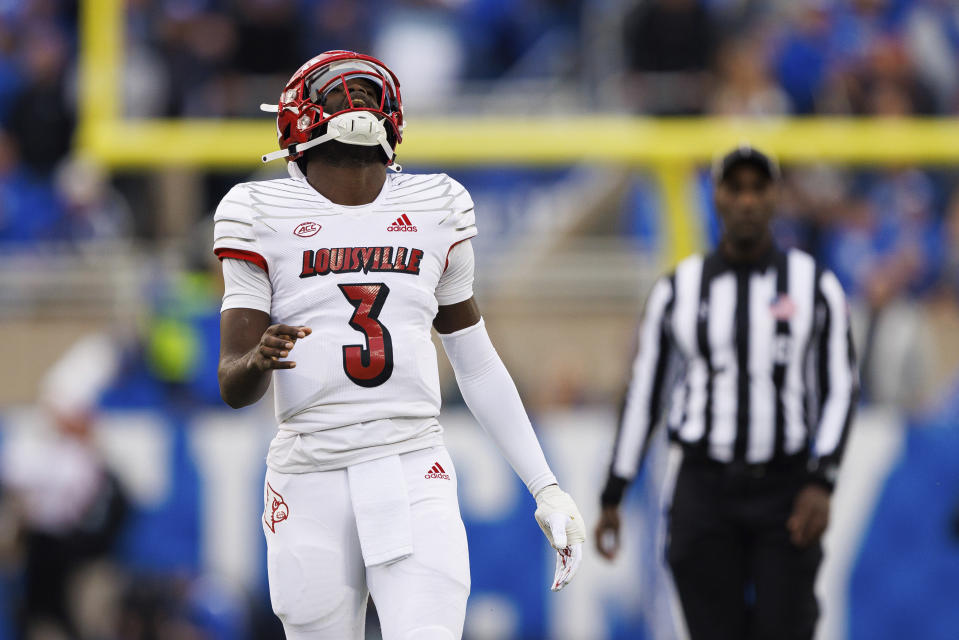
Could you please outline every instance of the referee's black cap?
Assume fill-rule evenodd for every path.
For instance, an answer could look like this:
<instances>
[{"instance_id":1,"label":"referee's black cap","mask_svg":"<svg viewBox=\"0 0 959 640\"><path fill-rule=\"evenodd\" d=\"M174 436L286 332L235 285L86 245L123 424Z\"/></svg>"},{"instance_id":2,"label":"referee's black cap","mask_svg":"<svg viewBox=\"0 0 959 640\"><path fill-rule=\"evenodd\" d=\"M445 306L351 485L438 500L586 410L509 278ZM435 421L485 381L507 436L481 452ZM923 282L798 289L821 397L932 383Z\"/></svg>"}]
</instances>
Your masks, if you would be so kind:
<instances>
[{"instance_id":1,"label":"referee's black cap","mask_svg":"<svg viewBox=\"0 0 959 640\"><path fill-rule=\"evenodd\" d=\"M769 155L748 144L743 144L728 152L717 159L713 166L712 172L714 182L718 184L725 180L733 169L744 164L752 165L761 171L772 181L777 181L780 177L780 170L777 162Z\"/></svg>"}]
</instances>

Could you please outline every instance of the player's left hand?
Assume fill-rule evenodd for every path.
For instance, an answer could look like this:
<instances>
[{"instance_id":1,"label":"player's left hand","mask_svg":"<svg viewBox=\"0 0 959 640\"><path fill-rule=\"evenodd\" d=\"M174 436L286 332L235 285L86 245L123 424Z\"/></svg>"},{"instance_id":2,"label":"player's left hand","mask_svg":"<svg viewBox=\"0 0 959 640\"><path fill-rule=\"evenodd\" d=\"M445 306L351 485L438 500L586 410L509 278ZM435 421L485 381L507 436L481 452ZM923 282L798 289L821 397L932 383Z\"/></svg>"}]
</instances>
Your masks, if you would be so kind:
<instances>
[{"instance_id":1,"label":"player's left hand","mask_svg":"<svg viewBox=\"0 0 959 640\"><path fill-rule=\"evenodd\" d=\"M585 541L585 528L583 519L577 507L569 495L553 484L539 491L535 497L537 506L534 516L547 538L550 544L557 552L555 575L551 587L551 591L558 591L571 581L579 566L582 556L582 548Z\"/></svg>"},{"instance_id":2,"label":"player's left hand","mask_svg":"<svg viewBox=\"0 0 959 640\"><path fill-rule=\"evenodd\" d=\"M830 494L825 488L817 484L809 484L802 488L797 495L791 516L787 521L787 528L790 534L790 539L795 546L803 548L819 540L828 525L829 518Z\"/></svg>"}]
</instances>

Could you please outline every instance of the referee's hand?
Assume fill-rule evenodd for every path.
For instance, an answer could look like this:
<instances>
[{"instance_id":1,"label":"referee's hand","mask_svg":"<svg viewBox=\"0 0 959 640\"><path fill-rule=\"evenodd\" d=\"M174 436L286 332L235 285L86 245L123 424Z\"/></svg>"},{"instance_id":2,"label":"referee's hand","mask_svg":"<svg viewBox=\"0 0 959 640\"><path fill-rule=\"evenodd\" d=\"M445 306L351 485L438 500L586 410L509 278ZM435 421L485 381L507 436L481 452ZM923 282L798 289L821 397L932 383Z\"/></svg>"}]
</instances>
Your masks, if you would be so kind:
<instances>
[{"instance_id":1,"label":"referee's hand","mask_svg":"<svg viewBox=\"0 0 959 640\"><path fill-rule=\"evenodd\" d=\"M810 484L800 490L795 500L792 514L787 521L787 525L792 543L798 547L807 547L820 539L829 522L830 493L820 485Z\"/></svg>"},{"instance_id":2,"label":"referee's hand","mask_svg":"<svg viewBox=\"0 0 959 640\"><path fill-rule=\"evenodd\" d=\"M612 561L618 553L620 544L620 517L618 507L612 506L605 506L602 509L599 521L596 526L594 538L597 550L606 559Z\"/></svg>"}]
</instances>

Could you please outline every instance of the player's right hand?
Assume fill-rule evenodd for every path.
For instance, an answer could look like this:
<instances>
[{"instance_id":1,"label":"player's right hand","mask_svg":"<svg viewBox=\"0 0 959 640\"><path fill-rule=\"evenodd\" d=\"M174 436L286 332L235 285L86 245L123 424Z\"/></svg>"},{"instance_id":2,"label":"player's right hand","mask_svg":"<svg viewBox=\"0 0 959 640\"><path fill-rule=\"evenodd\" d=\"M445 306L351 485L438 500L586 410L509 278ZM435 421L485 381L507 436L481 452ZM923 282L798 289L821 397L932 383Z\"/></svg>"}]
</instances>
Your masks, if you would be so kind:
<instances>
[{"instance_id":1,"label":"player's right hand","mask_svg":"<svg viewBox=\"0 0 959 640\"><path fill-rule=\"evenodd\" d=\"M619 508L615 506L606 506L602 508L599 522L596 525L594 538L597 550L602 556L608 560L613 560L618 553L620 544L620 519Z\"/></svg>"},{"instance_id":2,"label":"player's right hand","mask_svg":"<svg viewBox=\"0 0 959 640\"><path fill-rule=\"evenodd\" d=\"M296 362L291 360L280 360L286 358L295 345L297 339L304 338L312 333L311 328L304 326L293 326L281 324L275 324L268 327L263 334L258 344L250 353L250 366L260 371L275 369L290 369L296 367Z\"/></svg>"}]
</instances>

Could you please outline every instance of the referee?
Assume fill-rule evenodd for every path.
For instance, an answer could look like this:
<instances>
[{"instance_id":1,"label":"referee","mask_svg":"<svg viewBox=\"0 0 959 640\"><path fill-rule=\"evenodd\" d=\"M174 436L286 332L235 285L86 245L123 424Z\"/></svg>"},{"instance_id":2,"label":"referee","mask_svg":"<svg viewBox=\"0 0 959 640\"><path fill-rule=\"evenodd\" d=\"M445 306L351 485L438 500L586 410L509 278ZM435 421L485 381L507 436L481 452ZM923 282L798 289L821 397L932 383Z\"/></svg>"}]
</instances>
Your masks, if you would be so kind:
<instances>
[{"instance_id":1,"label":"referee","mask_svg":"<svg viewBox=\"0 0 959 640\"><path fill-rule=\"evenodd\" d=\"M856 401L857 379L844 294L836 277L800 250L780 251L773 242L770 226L777 199L779 170L773 159L753 147L742 146L727 153L714 167L715 203L724 227L718 249L705 256L693 255L653 285L639 329L638 348L624 402L608 480L601 496L602 513L595 537L601 554L612 560L619 547L619 506L626 486L637 473L662 413L671 439L680 443L684 453L671 506L667 555L692 640L812 639L819 610L812 589L822 557L820 539L828 523L830 497Z\"/></svg>"}]
</instances>

